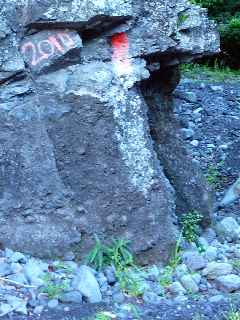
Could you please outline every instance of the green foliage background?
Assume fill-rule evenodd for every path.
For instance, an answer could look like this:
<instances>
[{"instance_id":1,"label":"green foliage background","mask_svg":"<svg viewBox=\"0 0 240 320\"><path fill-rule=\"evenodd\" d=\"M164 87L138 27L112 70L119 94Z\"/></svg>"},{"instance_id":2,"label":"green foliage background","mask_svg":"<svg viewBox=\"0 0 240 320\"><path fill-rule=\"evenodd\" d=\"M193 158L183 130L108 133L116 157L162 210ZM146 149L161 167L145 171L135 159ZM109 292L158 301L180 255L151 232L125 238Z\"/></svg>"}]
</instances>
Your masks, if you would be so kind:
<instances>
[{"instance_id":1,"label":"green foliage background","mask_svg":"<svg viewBox=\"0 0 240 320\"><path fill-rule=\"evenodd\" d=\"M208 8L209 16L217 21L219 26L219 30L221 35L221 47L222 51L218 58L221 64L229 66L235 68L240 68L240 0L192 0L191 2L201 5L203 7Z\"/></svg>"}]
</instances>

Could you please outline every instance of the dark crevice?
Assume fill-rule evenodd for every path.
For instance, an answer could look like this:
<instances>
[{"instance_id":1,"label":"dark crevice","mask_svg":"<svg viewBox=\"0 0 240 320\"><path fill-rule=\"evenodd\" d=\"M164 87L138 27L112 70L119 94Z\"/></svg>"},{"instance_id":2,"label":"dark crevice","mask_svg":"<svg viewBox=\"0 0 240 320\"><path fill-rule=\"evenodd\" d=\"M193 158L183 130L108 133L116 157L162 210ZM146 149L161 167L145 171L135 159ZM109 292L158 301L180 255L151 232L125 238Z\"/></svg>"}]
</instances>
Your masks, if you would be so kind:
<instances>
[{"instance_id":1,"label":"dark crevice","mask_svg":"<svg viewBox=\"0 0 240 320\"><path fill-rule=\"evenodd\" d=\"M204 214L203 226L208 226L210 222L209 215L212 209L211 202L211 198L209 195L209 201L203 200L203 195L207 195L209 192L207 185L199 168L192 163L192 159L185 144L180 132L181 127L179 122L175 117L173 110L173 106L172 93L180 81L180 72L178 67L171 67L161 69L152 73L149 79L141 82L141 90L143 95L148 106L148 113L150 132L154 144L154 148L161 164L165 175L175 190L176 192L176 212L179 217L184 213L196 210ZM194 175L195 183L190 182Z\"/></svg>"}]
</instances>

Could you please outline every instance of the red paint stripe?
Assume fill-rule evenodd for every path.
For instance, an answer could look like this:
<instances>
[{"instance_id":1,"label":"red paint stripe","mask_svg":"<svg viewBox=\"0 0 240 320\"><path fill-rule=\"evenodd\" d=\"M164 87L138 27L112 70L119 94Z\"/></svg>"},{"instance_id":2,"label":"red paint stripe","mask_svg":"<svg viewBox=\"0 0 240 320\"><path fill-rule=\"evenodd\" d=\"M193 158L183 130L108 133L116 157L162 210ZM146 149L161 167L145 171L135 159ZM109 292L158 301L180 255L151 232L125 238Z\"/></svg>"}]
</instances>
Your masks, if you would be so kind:
<instances>
[{"instance_id":1,"label":"red paint stripe","mask_svg":"<svg viewBox=\"0 0 240 320\"><path fill-rule=\"evenodd\" d=\"M124 72L125 70L127 74L128 73L131 67L131 65L129 57L129 42L127 34L123 32L124 33L119 33L112 36L111 41L113 50L112 59L114 63L118 65L118 67Z\"/></svg>"}]
</instances>

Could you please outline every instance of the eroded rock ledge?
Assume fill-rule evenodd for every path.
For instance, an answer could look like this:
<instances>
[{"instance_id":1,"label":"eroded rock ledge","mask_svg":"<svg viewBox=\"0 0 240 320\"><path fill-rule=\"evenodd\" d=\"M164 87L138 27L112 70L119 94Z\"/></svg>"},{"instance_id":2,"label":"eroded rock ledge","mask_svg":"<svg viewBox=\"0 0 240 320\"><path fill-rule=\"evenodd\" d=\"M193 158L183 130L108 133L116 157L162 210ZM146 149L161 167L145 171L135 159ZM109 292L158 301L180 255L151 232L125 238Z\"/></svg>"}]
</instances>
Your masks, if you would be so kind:
<instances>
[{"instance_id":1,"label":"eroded rock ledge","mask_svg":"<svg viewBox=\"0 0 240 320\"><path fill-rule=\"evenodd\" d=\"M180 79L177 67L180 63L203 55L215 53L219 48L219 38L213 23L207 19L206 11L185 1L125 1L121 0L89 1L51 1L25 0L7 2L0 0L0 50L0 122L1 130L0 241L6 246L40 256L62 255L76 245L80 254L86 251L91 246L94 233L107 240L115 236L131 239L133 249L137 254L143 252L144 261L166 259L177 234L175 214L183 211L197 210L204 214L207 225L211 208L211 198L204 180L186 152L178 130L178 124L172 113L171 94Z\"/></svg>"}]
</instances>

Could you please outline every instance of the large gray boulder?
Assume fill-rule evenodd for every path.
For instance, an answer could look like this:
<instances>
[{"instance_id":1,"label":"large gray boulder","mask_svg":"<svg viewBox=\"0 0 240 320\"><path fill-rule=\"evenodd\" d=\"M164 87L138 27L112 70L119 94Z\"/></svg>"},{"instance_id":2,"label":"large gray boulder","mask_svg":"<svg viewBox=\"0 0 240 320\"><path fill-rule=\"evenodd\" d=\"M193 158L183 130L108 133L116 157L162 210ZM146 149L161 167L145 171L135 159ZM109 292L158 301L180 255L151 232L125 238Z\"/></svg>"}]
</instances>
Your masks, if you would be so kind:
<instances>
[{"instance_id":1,"label":"large gray boulder","mask_svg":"<svg viewBox=\"0 0 240 320\"><path fill-rule=\"evenodd\" d=\"M182 62L219 51L219 38L213 23L207 19L206 11L183 0L159 1L125 1L121 0L87 1L63 1L14 0L10 3L0 0L0 108L0 166L0 241L6 246L41 256L62 255L72 248L82 256L91 248L95 234L105 241L110 241L112 237L129 239L135 253L139 255L144 263L154 260L167 260L177 235L175 213L179 203L190 210L197 209L204 215L207 223L211 207L211 198L198 168L194 167L178 134L178 126L172 112L171 95L179 80L178 65ZM186 183L192 169L194 179ZM189 192L193 186L198 193ZM167 130L173 142L167 138Z\"/></svg>"}]
</instances>

